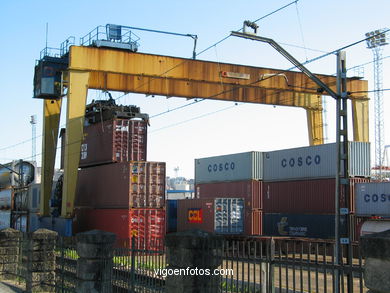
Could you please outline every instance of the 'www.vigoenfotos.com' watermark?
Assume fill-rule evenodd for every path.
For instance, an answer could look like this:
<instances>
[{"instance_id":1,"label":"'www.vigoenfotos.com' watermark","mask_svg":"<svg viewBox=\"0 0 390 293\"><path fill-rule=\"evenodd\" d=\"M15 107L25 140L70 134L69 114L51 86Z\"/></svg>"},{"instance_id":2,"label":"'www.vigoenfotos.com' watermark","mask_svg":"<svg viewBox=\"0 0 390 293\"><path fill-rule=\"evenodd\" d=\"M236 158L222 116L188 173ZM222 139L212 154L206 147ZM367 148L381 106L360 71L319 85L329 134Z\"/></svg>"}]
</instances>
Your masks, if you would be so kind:
<instances>
[{"instance_id":1,"label":"'www.vigoenfotos.com' watermark","mask_svg":"<svg viewBox=\"0 0 390 293\"><path fill-rule=\"evenodd\" d=\"M231 276L235 275L233 269L216 269L212 270L210 269L206 269L192 268L188 267L185 269L166 269L168 268L160 269L154 269L154 273L159 276L167 277L168 276L174 276L172 275L179 276L204 276L202 275L209 276L214 275L227 276Z\"/></svg>"}]
</instances>

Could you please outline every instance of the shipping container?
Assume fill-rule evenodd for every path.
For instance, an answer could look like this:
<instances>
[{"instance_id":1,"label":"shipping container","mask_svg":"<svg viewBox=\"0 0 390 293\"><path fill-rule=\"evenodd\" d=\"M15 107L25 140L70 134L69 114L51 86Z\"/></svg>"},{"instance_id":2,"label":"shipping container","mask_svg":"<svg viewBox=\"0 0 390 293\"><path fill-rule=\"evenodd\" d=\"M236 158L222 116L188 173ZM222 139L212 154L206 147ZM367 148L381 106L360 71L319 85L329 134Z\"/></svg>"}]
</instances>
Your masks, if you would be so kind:
<instances>
[{"instance_id":1,"label":"shipping container","mask_svg":"<svg viewBox=\"0 0 390 293\"><path fill-rule=\"evenodd\" d=\"M245 208L252 209L262 209L262 204L263 182L256 180L247 180L245 181L223 182L211 183L197 184L195 188L196 192L196 198L244 198L245 202Z\"/></svg>"},{"instance_id":2,"label":"shipping container","mask_svg":"<svg viewBox=\"0 0 390 293\"><path fill-rule=\"evenodd\" d=\"M223 234L258 235L260 235L262 231L261 218L261 211L259 210L246 209L244 206L244 199L240 198L214 198L210 199L198 199L178 200L177 209L177 231L184 231L194 229L200 229L205 231Z\"/></svg>"},{"instance_id":3,"label":"shipping container","mask_svg":"<svg viewBox=\"0 0 390 293\"><path fill-rule=\"evenodd\" d=\"M9 189L4 189L0 190L0 209L3 210L7 210L12 208L13 206L14 193L14 189L12 188L7 188Z\"/></svg>"},{"instance_id":4,"label":"shipping container","mask_svg":"<svg viewBox=\"0 0 390 293\"><path fill-rule=\"evenodd\" d=\"M159 250L163 249L163 241L165 233L165 209L76 209L75 226L75 231L82 232L95 229L116 233L118 242L128 246L133 236L138 249Z\"/></svg>"},{"instance_id":5,"label":"shipping container","mask_svg":"<svg viewBox=\"0 0 390 293\"><path fill-rule=\"evenodd\" d=\"M356 192L356 214L363 216L386 216L390 217L390 182L374 182L370 183L363 183L357 184L355 188Z\"/></svg>"},{"instance_id":6,"label":"shipping container","mask_svg":"<svg viewBox=\"0 0 390 293\"><path fill-rule=\"evenodd\" d=\"M336 162L337 158L336 149L336 143L281 150L264 153L264 181L276 181L295 180L308 179L331 178L336 176ZM370 158L370 144L363 142L349 142L349 177L370 177L371 173Z\"/></svg>"},{"instance_id":7,"label":"shipping container","mask_svg":"<svg viewBox=\"0 0 390 293\"><path fill-rule=\"evenodd\" d=\"M11 222L11 211L9 210L1 210L0 213L0 230L8 228L10 228Z\"/></svg>"},{"instance_id":8,"label":"shipping container","mask_svg":"<svg viewBox=\"0 0 390 293\"><path fill-rule=\"evenodd\" d=\"M334 238L335 220L335 215L296 214L271 214L263 213L263 231L265 236L278 236L295 237L314 238L329 239Z\"/></svg>"},{"instance_id":9,"label":"shipping container","mask_svg":"<svg viewBox=\"0 0 390 293\"><path fill-rule=\"evenodd\" d=\"M368 220L364 222L361 226L360 231L360 236L368 235L370 234L377 233L385 231L390 230L390 220L386 219L388 220Z\"/></svg>"},{"instance_id":10,"label":"shipping container","mask_svg":"<svg viewBox=\"0 0 390 293\"><path fill-rule=\"evenodd\" d=\"M139 161L146 161L147 157L147 122L140 120L118 119L115 119L89 125L84 127L84 138L81 147L80 167L84 167L108 163L118 162Z\"/></svg>"},{"instance_id":11,"label":"shipping container","mask_svg":"<svg viewBox=\"0 0 390 293\"><path fill-rule=\"evenodd\" d=\"M336 179L318 179L316 180L300 180L294 181L264 182L263 185L263 211L266 213L283 213L300 214L304 213L321 214L333 214L335 211L335 199ZM356 182L368 181L370 179L364 178L350 178L350 191L349 198L350 202L349 207L350 211L354 213L354 186ZM340 207L347 207L345 200L346 198L343 193L340 193Z\"/></svg>"},{"instance_id":12,"label":"shipping container","mask_svg":"<svg viewBox=\"0 0 390 293\"><path fill-rule=\"evenodd\" d=\"M166 216L167 228L167 233L170 233L177 232L177 201L179 200L167 200L166 203L166 212L167 218Z\"/></svg>"},{"instance_id":13,"label":"shipping container","mask_svg":"<svg viewBox=\"0 0 390 293\"><path fill-rule=\"evenodd\" d=\"M126 162L120 163L110 164L81 169L78 172L78 180L76 197L75 202L75 207L108 208L119 208L123 209L132 208L162 208L165 204L165 181L166 167L164 162Z\"/></svg>"},{"instance_id":14,"label":"shipping container","mask_svg":"<svg viewBox=\"0 0 390 293\"><path fill-rule=\"evenodd\" d=\"M205 158L195 159L195 184L217 182L233 181L254 180L261 180L263 177L263 153L254 151L250 152L240 153Z\"/></svg>"}]
</instances>

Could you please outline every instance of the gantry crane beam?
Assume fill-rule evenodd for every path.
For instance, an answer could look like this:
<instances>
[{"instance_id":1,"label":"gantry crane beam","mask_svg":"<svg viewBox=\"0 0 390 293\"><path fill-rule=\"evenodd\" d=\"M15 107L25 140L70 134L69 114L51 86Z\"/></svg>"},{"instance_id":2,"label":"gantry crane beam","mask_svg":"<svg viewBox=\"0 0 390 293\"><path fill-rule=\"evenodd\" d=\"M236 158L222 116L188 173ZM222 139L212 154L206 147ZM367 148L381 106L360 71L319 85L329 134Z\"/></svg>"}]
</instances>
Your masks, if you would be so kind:
<instances>
[{"instance_id":1,"label":"gantry crane beam","mask_svg":"<svg viewBox=\"0 0 390 293\"><path fill-rule=\"evenodd\" d=\"M61 216L66 217L72 217L77 179L77 167L79 163L87 89L96 89L140 93L151 95L161 95L170 97L198 98L242 102L302 107L307 110L307 116L310 145L323 143L322 107L321 94L326 94L312 81L303 73L266 68L204 61L156 55L136 53L114 49L72 46L70 49L68 70L66 75L68 91L67 112L67 123L65 155L64 185ZM354 139L360 141L368 141L368 120L361 117L368 117L368 100L366 94L351 94L353 105L355 134ZM354 79L348 79L348 88L350 92L362 92L367 91L367 81ZM336 76L316 75L328 86L336 91ZM40 211L46 215L48 211Z\"/></svg>"}]
</instances>

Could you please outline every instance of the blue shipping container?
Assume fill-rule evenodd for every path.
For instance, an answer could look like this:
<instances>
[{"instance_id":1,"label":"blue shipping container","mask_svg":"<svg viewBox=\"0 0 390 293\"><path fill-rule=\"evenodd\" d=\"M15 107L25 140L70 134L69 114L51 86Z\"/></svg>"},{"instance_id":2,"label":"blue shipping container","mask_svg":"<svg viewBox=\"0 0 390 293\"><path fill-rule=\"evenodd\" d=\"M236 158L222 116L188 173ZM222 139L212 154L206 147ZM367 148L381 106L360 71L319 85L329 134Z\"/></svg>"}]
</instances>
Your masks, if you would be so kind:
<instances>
[{"instance_id":1,"label":"blue shipping container","mask_svg":"<svg viewBox=\"0 0 390 293\"><path fill-rule=\"evenodd\" d=\"M335 224L335 215L324 215L302 214L263 214L263 231L264 235L269 236L303 237L327 239L334 238Z\"/></svg>"},{"instance_id":2,"label":"blue shipping container","mask_svg":"<svg viewBox=\"0 0 390 293\"><path fill-rule=\"evenodd\" d=\"M177 200L167 200L166 202L167 214L166 212L167 222L167 233L170 233L177 232Z\"/></svg>"}]
</instances>

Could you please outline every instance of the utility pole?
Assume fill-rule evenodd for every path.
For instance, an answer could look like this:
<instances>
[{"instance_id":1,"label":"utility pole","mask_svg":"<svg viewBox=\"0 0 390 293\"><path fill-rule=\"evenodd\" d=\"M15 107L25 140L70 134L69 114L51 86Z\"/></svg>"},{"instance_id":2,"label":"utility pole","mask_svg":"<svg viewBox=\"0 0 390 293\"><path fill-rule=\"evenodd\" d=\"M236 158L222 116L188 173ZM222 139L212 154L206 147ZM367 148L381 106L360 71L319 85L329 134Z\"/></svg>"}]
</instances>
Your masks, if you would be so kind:
<instances>
[{"instance_id":1,"label":"utility pole","mask_svg":"<svg viewBox=\"0 0 390 293\"><path fill-rule=\"evenodd\" d=\"M30 159L34 162L36 162L36 129L37 119L36 115L31 115L31 118L30 123L32 127L32 159Z\"/></svg>"},{"instance_id":2,"label":"utility pole","mask_svg":"<svg viewBox=\"0 0 390 293\"><path fill-rule=\"evenodd\" d=\"M384 132L383 109L383 94L382 90L383 86L382 75L383 77L382 66L382 56L383 46L388 45L387 38L387 29L381 29L364 34L367 38L367 48L372 50L374 57L374 101L375 145L375 164L374 168L379 171L378 178L381 182L384 178L382 173L383 163L383 158Z\"/></svg>"},{"instance_id":3,"label":"utility pole","mask_svg":"<svg viewBox=\"0 0 390 293\"><path fill-rule=\"evenodd\" d=\"M235 32L231 32L231 35L243 38L267 43L270 45L319 86L318 92L325 91L336 100L337 108L336 110L337 114L336 144L337 162L336 175L335 204L335 262L337 267L334 282L334 293L340 293L340 272L338 268L342 265L341 250L342 252L342 245L347 245L348 255L347 262L352 266L352 257L351 234L350 224L349 195L348 133L348 124L347 105L348 95L346 87L346 63L345 52L338 52L337 57L337 94L282 47L272 39L267 38L248 33ZM347 293L353 293L353 279L352 272L348 272L347 275L348 282ZM257 31L256 24L252 24L246 20L243 25L252 28ZM340 194L344 194L346 198L341 207L340 203Z\"/></svg>"}]
</instances>

